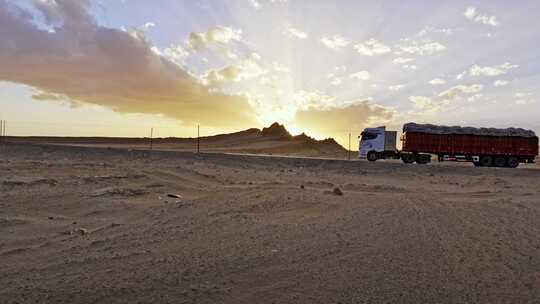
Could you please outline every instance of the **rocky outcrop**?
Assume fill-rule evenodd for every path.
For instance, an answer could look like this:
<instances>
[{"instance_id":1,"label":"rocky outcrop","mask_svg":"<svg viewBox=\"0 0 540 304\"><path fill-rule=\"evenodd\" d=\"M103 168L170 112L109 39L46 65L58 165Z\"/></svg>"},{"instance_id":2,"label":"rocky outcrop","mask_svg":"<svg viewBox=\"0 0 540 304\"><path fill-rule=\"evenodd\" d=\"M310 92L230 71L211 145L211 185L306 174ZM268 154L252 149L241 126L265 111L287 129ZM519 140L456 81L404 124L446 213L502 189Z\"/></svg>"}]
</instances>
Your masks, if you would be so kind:
<instances>
[{"instance_id":1,"label":"rocky outcrop","mask_svg":"<svg viewBox=\"0 0 540 304\"><path fill-rule=\"evenodd\" d=\"M269 137L284 139L291 139L292 135L286 130L285 126L276 122L267 128L263 128L261 132L262 136Z\"/></svg>"}]
</instances>

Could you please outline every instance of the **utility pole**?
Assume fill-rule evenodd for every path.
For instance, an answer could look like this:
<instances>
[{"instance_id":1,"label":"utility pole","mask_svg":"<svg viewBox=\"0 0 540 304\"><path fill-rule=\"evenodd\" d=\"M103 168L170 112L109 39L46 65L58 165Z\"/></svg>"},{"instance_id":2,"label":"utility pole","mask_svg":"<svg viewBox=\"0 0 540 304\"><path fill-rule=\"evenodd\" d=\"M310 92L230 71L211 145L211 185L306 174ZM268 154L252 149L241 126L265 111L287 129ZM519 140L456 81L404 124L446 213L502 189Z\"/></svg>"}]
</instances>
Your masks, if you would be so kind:
<instances>
[{"instance_id":1,"label":"utility pole","mask_svg":"<svg viewBox=\"0 0 540 304\"><path fill-rule=\"evenodd\" d=\"M348 140L349 138L348 147L348 159L349 161L351 159L350 155L351 147L351 133L349 133L349 135Z\"/></svg>"},{"instance_id":2,"label":"utility pole","mask_svg":"<svg viewBox=\"0 0 540 304\"><path fill-rule=\"evenodd\" d=\"M198 123L197 128L197 153L200 153L200 126Z\"/></svg>"},{"instance_id":3,"label":"utility pole","mask_svg":"<svg viewBox=\"0 0 540 304\"><path fill-rule=\"evenodd\" d=\"M0 120L0 143L3 142L3 120Z\"/></svg>"},{"instance_id":4,"label":"utility pole","mask_svg":"<svg viewBox=\"0 0 540 304\"><path fill-rule=\"evenodd\" d=\"M153 148L153 126L151 129L150 144L150 150L154 149Z\"/></svg>"}]
</instances>

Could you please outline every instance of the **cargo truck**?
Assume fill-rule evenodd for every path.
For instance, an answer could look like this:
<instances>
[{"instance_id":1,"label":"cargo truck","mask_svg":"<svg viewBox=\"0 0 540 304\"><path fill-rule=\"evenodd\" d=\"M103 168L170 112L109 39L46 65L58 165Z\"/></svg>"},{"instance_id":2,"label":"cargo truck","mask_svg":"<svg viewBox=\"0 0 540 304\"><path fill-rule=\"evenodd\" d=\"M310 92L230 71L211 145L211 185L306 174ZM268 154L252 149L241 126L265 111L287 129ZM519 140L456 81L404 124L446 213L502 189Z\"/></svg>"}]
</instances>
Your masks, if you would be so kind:
<instances>
[{"instance_id":1,"label":"cargo truck","mask_svg":"<svg viewBox=\"0 0 540 304\"><path fill-rule=\"evenodd\" d=\"M410 164L414 163L425 164L431 162L432 155L436 156L439 161L453 161L472 162L475 166L490 167L505 167L516 168L521 163L534 163L536 157L539 153L539 139L533 131L516 128L501 129L489 128L457 127L440 126L424 124L408 123L403 126L403 133L400 139L402 143L402 151L396 148L397 131L387 131L385 127L367 128L361 133L359 147L359 158L371 161L382 159L400 159L405 163Z\"/></svg>"}]
</instances>

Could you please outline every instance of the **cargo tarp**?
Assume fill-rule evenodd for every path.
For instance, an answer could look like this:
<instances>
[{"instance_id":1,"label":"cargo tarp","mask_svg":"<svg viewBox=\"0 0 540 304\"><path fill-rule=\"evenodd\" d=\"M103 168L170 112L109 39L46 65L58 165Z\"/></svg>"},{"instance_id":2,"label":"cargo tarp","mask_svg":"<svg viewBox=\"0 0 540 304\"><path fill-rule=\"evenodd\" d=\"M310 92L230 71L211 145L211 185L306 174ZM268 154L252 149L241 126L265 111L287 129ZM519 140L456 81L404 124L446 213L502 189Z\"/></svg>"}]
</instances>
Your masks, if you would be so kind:
<instances>
[{"instance_id":1,"label":"cargo tarp","mask_svg":"<svg viewBox=\"0 0 540 304\"><path fill-rule=\"evenodd\" d=\"M428 124L419 124L411 122L404 125L403 128L403 132L413 132L435 134L467 134L472 135L495 136L529 137L534 137L536 136L534 131L520 128L508 128L504 129L494 128L479 128L471 127L449 126L443 126Z\"/></svg>"}]
</instances>

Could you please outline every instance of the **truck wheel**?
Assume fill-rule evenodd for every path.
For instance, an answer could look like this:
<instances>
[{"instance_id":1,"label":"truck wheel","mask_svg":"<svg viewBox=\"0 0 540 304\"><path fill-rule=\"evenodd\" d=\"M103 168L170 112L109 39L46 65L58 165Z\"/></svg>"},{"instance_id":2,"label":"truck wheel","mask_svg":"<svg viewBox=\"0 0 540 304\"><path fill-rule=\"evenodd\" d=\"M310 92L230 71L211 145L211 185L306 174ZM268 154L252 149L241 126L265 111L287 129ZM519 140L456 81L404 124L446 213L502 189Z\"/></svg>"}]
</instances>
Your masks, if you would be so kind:
<instances>
[{"instance_id":1,"label":"truck wheel","mask_svg":"<svg viewBox=\"0 0 540 304\"><path fill-rule=\"evenodd\" d=\"M425 164L429 163L431 159L430 155L424 154L419 154L418 156L417 154L416 160L417 164Z\"/></svg>"},{"instance_id":2,"label":"truck wheel","mask_svg":"<svg viewBox=\"0 0 540 304\"><path fill-rule=\"evenodd\" d=\"M507 159L509 160L508 161L507 163L508 167L513 168L515 168L519 166L519 159L516 157L511 157Z\"/></svg>"},{"instance_id":3,"label":"truck wheel","mask_svg":"<svg viewBox=\"0 0 540 304\"><path fill-rule=\"evenodd\" d=\"M473 162L474 166L476 167L480 167L481 165L481 163L479 162Z\"/></svg>"},{"instance_id":4,"label":"truck wheel","mask_svg":"<svg viewBox=\"0 0 540 304\"><path fill-rule=\"evenodd\" d=\"M370 151L369 153L368 151L367 157L368 161L374 162L375 161L379 158L378 157L375 151Z\"/></svg>"},{"instance_id":5,"label":"truck wheel","mask_svg":"<svg viewBox=\"0 0 540 304\"><path fill-rule=\"evenodd\" d=\"M489 167L492 166L493 162L493 161L492 157L488 156L483 156L480 158L480 162L481 166L485 167Z\"/></svg>"},{"instance_id":6,"label":"truck wheel","mask_svg":"<svg viewBox=\"0 0 540 304\"><path fill-rule=\"evenodd\" d=\"M494 158L494 165L497 167L505 167L507 162L506 158L501 156Z\"/></svg>"},{"instance_id":7,"label":"truck wheel","mask_svg":"<svg viewBox=\"0 0 540 304\"><path fill-rule=\"evenodd\" d=\"M402 154L402 161L407 164L411 164L414 163L415 159L415 158L414 154L410 153L405 153L407 154Z\"/></svg>"}]
</instances>

